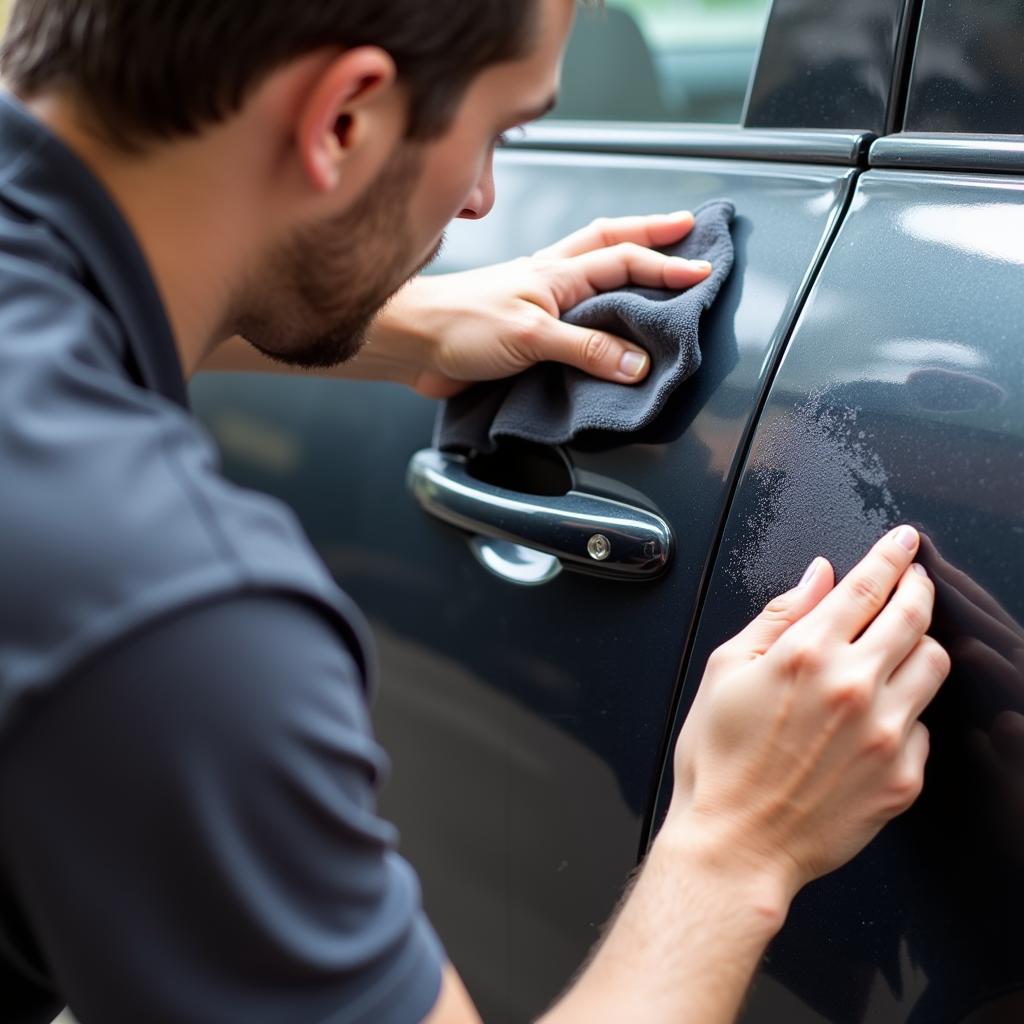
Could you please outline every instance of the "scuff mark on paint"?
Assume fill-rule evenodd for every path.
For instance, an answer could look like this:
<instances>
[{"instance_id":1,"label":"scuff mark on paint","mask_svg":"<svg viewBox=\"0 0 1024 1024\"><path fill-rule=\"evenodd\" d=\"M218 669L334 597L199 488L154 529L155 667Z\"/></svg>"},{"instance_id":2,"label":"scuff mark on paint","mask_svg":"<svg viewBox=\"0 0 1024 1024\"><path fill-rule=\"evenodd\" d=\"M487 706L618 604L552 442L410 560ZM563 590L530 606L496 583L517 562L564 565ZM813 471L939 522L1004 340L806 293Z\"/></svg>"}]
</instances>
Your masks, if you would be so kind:
<instances>
[{"instance_id":1,"label":"scuff mark on paint","mask_svg":"<svg viewBox=\"0 0 1024 1024\"><path fill-rule=\"evenodd\" d=\"M826 555L833 563L839 579L883 533L900 522L900 508L889 486L889 475L873 443L873 434L861 424L861 408L839 403L834 389L823 388L814 392L792 412L767 425L750 456L748 494L742 535L725 568L732 583L749 597L752 612L795 584L815 555Z\"/></svg>"}]
</instances>

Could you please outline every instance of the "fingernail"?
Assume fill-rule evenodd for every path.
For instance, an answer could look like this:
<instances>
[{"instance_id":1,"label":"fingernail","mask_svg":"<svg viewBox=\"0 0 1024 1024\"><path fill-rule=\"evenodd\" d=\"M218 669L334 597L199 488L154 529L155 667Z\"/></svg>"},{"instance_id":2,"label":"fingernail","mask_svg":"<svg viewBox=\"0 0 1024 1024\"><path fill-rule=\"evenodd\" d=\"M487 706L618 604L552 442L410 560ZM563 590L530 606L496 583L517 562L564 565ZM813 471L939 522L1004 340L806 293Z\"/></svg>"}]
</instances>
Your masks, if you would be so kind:
<instances>
[{"instance_id":1,"label":"fingernail","mask_svg":"<svg viewBox=\"0 0 1024 1024\"><path fill-rule=\"evenodd\" d=\"M905 525L899 528L895 533L894 538L897 543L908 551L912 551L916 549L918 541L918 533L914 528Z\"/></svg>"},{"instance_id":2,"label":"fingernail","mask_svg":"<svg viewBox=\"0 0 1024 1024\"><path fill-rule=\"evenodd\" d=\"M643 353L632 350L627 350L620 359L619 369L622 374L630 378L634 378L640 376L646 367L647 361L647 355Z\"/></svg>"},{"instance_id":3,"label":"fingernail","mask_svg":"<svg viewBox=\"0 0 1024 1024\"><path fill-rule=\"evenodd\" d=\"M919 563L912 563L912 569L917 573L922 576L926 578L928 577L928 573L924 566Z\"/></svg>"},{"instance_id":4,"label":"fingernail","mask_svg":"<svg viewBox=\"0 0 1024 1024\"><path fill-rule=\"evenodd\" d=\"M690 264L694 269L711 271L713 265L709 262L704 260L691 260Z\"/></svg>"},{"instance_id":5,"label":"fingernail","mask_svg":"<svg viewBox=\"0 0 1024 1024\"><path fill-rule=\"evenodd\" d=\"M686 217L693 217L692 211L688 210L680 210L669 214L669 217L673 219L680 219Z\"/></svg>"},{"instance_id":6,"label":"fingernail","mask_svg":"<svg viewBox=\"0 0 1024 1024\"><path fill-rule=\"evenodd\" d=\"M821 559L818 557L813 560L806 570L798 585L798 590L808 585L816 575L818 570Z\"/></svg>"}]
</instances>

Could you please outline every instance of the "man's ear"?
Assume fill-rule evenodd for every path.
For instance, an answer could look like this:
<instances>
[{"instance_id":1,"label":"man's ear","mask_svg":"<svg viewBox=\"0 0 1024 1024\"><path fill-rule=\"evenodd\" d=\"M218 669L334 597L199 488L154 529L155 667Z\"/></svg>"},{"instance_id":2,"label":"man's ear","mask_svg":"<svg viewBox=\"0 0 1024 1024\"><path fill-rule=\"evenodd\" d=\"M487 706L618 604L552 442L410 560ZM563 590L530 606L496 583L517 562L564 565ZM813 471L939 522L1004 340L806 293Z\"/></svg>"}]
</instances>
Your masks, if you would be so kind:
<instances>
[{"instance_id":1,"label":"man's ear","mask_svg":"<svg viewBox=\"0 0 1024 1024\"><path fill-rule=\"evenodd\" d=\"M397 69L391 56L381 48L367 46L345 51L324 68L302 103L297 140L304 169L314 188L325 192L336 188L341 180L344 166L354 153L370 145L384 153L389 152L404 132L406 113L404 96L397 84Z\"/></svg>"}]
</instances>

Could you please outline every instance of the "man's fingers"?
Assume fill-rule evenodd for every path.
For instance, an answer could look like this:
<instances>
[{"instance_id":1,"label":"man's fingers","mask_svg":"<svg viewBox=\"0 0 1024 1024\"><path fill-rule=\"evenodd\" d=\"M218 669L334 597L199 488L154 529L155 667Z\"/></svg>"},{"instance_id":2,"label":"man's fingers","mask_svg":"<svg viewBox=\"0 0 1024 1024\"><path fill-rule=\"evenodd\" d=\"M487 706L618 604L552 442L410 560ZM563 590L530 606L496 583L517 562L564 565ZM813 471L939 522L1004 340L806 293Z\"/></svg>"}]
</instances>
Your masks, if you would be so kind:
<instances>
[{"instance_id":1,"label":"man's fingers","mask_svg":"<svg viewBox=\"0 0 1024 1024\"><path fill-rule=\"evenodd\" d=\"M897 772L894 779L895 812L902 813L910 808L923 790L925 766L930 752L930 736L927 728L920 722L914 722L900 756Z\"/></svg>"},{"instance_id":2,"label":"man's fingers","mask_svg":"<svg viewBox=\"0 0 1024 1024\"><path fill-rule=\"evenodd\" d=\"M888 677L904 660L916 646L931 624L935 595L934 585L923 568L915 562L903 575L892 598L856 643L857 647L869 654L882 671L884 677Z\"/></svg>"},{"instance_id":3,"label":"man's fingers","mask_svg":"<svg viewBox=\"0 0 1024 1024\"><path fill-rule=\"evenodd\" d=\"M650 369L650 358L644 350L614 335L561 322L552 318L541 333L530 339L529 356L537 362L550 361L573 366L595 377L622 384L635 384L645 378Z\"/></svg>"},{"instance_id":4,"label":"man's fingers","mask_svg":"<svg viewBox=\"0 0 1024 1024\"><path fill-rule=\"evenodd\" d=\"M703 281L711 273L711 265L705 261L690 261L667 256L633 243L623 243L554 263L549 282L559 307L563 312L582 301L595 295L631 285L674 290L681 290Z\"/></svg>"},{"instance_id":5,"label":"man's fingers","mask_svg":"<svg viewBox=\"0 0 1024 1024\"><path fill-rule=\"evenodd\" d=\"M922 637L901 665L895 670L883 692L886 701L899 707L909 723L915 721L931 703L949 674L951 666L949 655L939 643L930 637Z\"/></svg>"},{"instance_id":6,"label":"man's fingers","mask_svg":"<svg viewBox=\"0 0 1024 1024\"><path fill-rule=\"evenodd\" d=\"M694 215L688 211L680 211L671 214L615 218L601 218L537 253L538 258L569 258L623 243L633 243L648 247L663 247L679 241L690 233L694 225Z\"/></svg>"},{"instance_id":7,"label":"man's fingers","mask_svg":"<svg viewBox=\"0 0 1024 1024\"><path fill-rule=\"evenodd\" d=\"M830 592L834 585L834 573L831 565L826 559L819 557L812 562L798 586L774 599L750 624L728 644L736 653L748 657L764 655L792 625L806 615Z\"/></svg>"},{"instance_id":8,"label":"man's fingers","mask_svg":"<svg viewBox=\"0 0 1024 1024\"><path fill-rule=\"evenodd\" d=\"M912 563L919 546L919 533L911 526L901 526L882 538L836 587L814 612L824 631L834 638L851 642L872 622L885 605L897 583Z\"/></svg>"}]
</instances>

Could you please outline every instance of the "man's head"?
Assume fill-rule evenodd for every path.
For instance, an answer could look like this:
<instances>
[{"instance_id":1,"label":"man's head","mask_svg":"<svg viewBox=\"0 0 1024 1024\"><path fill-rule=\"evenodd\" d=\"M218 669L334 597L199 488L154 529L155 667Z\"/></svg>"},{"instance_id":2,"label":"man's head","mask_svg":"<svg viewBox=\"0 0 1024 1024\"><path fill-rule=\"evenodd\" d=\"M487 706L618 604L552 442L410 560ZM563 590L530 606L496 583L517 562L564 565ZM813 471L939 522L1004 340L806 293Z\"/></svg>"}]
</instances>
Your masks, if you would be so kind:
<instances>
[{"instance_id":1,"label":"man's head","mask_svg":"<svg viewBox=\"0 0 1024 1024\"><path fill-rule=\"evenodd\" d=\"M489 164L499 134L544 112L556 90L560 58L572 19L573 0L398 0L206 0L16 0L0 59L6 83L23 99L56 96L77 111L79 122L106 161L139 168L189 168L196 204L215 197L250 246L217 330L241 330L259 347L290 362L332 364L355 353L363 326L405 279L431 258L451 217L483 217L494 201Z\"/></svg>"}]
</instances>

